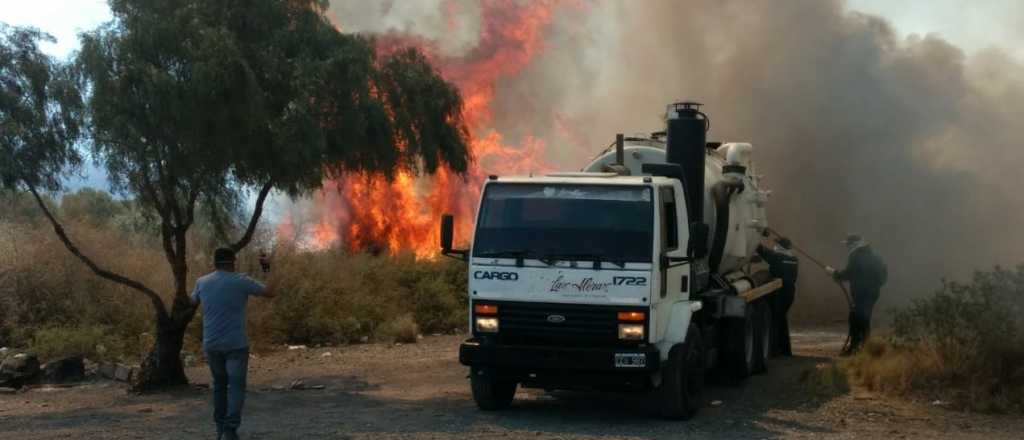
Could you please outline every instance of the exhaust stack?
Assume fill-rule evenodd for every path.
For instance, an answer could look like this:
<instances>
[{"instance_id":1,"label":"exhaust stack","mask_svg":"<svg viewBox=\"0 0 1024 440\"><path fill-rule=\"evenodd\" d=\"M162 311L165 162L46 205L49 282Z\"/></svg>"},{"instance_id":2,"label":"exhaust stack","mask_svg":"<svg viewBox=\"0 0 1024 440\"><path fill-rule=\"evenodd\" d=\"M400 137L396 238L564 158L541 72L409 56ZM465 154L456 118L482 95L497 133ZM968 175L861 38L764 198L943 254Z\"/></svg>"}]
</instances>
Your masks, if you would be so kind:
<instances>
[{"instance_id":1,"label":"exhaust stack","mask_svg":"<svg viewBox=\"0 0 1024 440\"><path fill-rule=\"evenodd\" d=\"M709 127L707 116L698 109L702 104L694 102L682 102L668 105L667 118L666 162L681 166L683 173L683 182L685 193L686 204L690 222L700 223L704 221L704 196L706 148L706 133Z\"/></svg>"}]
</instances>

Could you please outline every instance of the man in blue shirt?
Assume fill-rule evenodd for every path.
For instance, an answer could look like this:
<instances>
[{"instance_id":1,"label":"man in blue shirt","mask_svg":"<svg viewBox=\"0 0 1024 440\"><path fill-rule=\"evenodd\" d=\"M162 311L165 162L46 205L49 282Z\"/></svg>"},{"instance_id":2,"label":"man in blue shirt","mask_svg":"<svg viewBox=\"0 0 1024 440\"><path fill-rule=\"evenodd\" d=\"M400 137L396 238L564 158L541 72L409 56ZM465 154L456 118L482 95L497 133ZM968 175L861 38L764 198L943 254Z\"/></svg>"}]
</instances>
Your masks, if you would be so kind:
<instances>
[{"instance_id":1,"label":"man in blue shirt","mask_svg":"<svg viewBox=\"0 0 1024 440\"><path fill-rule=\"evenodd\" d=\"M193 303L202 306L203 322L203 347L211 371L214 400L214 417L217 427L218 439L237 440L237 430L241 422L241 414L246 392L247 365L249 357L246 330L246 307L249 296L274 297L273 289L235 272L235 252L226 248L219 248L214 252L215 271L198 279L191 297Z\"/></svg>"}]
</instances>

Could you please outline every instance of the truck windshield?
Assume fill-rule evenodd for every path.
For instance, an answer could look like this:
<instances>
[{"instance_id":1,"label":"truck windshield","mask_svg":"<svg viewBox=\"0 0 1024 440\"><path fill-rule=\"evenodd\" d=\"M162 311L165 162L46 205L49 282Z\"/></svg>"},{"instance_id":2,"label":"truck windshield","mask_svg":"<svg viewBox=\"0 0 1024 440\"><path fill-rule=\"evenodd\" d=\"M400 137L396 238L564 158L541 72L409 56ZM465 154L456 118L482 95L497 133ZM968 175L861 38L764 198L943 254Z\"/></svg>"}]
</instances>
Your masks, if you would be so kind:
<instances>
[{"instance_id":1,"label":"truck windshield","mask_svg":"<svg viewBox=\"0 0 1024 440\"><path fill-rule=\"evenodd\" d=\"M596 260L612 262L650 262L653 237L653 208L650 188L613 186L552 184L495 184L488 185L481 206L474 246L474 257L535 258L541 259Z\"/></svg>"}]
</instances>

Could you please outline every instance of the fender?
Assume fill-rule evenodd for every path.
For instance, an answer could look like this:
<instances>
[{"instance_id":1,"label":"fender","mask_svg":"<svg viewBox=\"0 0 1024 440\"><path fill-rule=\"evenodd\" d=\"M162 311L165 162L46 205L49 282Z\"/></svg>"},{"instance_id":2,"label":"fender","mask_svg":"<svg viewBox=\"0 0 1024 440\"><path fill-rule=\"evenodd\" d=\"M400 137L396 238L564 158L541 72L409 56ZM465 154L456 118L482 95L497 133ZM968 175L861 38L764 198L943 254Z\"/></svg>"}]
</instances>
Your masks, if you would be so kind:
<instances>
[{"instance_id":1,"label":"fender","mask_svg":"<svg viewBox=\"0 0 1024 440\"><path fill-rule=\"evenodd\" d=\"M690 322L693 314L702 309L703 305L701 301L696 301L684 300L672 304L669 320L666 332L661 340L654 345L659 348L661 360L666 361L669 357L669 353L672 348L685 342Z\"/></svg>"}]
</instances>

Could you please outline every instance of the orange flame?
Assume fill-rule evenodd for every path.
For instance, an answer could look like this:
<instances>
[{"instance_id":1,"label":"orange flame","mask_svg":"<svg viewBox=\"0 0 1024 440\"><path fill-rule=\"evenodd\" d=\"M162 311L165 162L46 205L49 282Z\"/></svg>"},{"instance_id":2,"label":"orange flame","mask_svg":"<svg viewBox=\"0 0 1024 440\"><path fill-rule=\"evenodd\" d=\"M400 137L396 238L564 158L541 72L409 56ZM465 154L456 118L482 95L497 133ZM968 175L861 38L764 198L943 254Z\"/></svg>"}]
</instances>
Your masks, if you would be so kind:
<instances>
[{"instance_id":1,"label":"orange flame","mask_svg":"<svg viewBox=\"0 0 1024 440\"><path fill-rule=\"evenodd\" d=\"M522 174L547 171L552 168L544 161L545 144L532 136L516 147L504 143L502 134L491 128L492 114L491 106L499 78L517 76L543 49L543 32L552 19L555 1L543 1L523 3L508 0L487 0L482 5L479 41L475 47L460 56L440 56L433 41L410 35L388 35L379 39L380 51L411 45L420 48L446 78L460 89L464 102L463 115L471 132L470 153L473 160L466 174L462 177L443 167L431 176L417 176L406 170L400 170L392 181L373 173L351 173L341 179L324 181L324 190L314 198L319 215L309 237L314 247L323 248L341 244L354 251L386 252L393 254L408 250L425 259L437 255L439 248L439 219L444 212L456 215L456 239L469 240L481 185L488 174ZM288 220L278 228L280 233L294 233L294 226Z\"/></svg>"}]
</instances>

